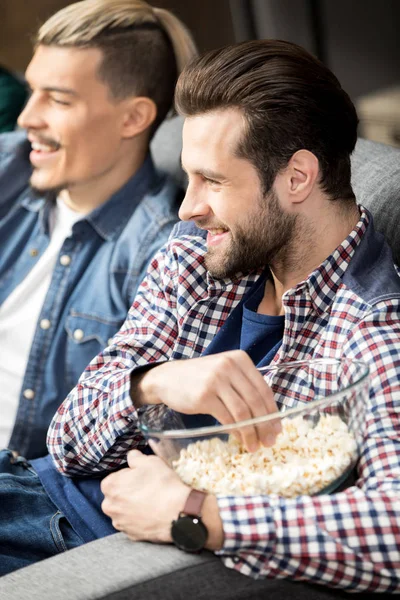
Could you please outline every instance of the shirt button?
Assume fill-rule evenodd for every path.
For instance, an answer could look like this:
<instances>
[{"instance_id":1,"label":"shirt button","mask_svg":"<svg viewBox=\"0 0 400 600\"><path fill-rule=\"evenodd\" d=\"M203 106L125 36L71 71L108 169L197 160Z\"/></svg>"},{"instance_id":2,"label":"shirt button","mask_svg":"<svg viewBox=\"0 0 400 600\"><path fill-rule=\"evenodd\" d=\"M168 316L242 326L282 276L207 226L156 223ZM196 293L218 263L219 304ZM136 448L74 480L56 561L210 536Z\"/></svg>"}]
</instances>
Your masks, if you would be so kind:
<instances>
[{"instance_id":1,"label":"shirt button","mask_svg":"<svg viewBox=\"0 0 400 600\"><path fill-rule=\"evenodd\" d=\"M60 264L63 266L68 266L71 262L71 257L68 255L61 255L60 260Z\"/></svg>"},{"instance_id":2,"label":"shirt button","mask_svg":"<svg viewBox=\"0 0 400 600\"><path fill-rule=\"evenodd\" d=\"M109 338L107 343L109 347L112 343L113 341L113 338Z\"/></svg>"},{"instance_id":3,"label":"shirt button","mask_svg":"<svg viewBox=\"0 0 400 600\"><path fill-rule=\"evenodd\" d=\"M29 252L32 257L36 257L38 254L38 250L36 248L32 248Z\"/></svg>"},{"instance_id":4,"label":"shirt button","mask_svg":"<svg viewBox=\"0 0 400 600\"><path fill-rule=\"evenodd\" d=\"M74 339L78 341L82 340L84 336L84 331L80 329L76 329L73 334Z\"/></svg>"},{"instance_id":5,"label":"shirt button","mask_svg":"<svg viewBox=\"0 0 400 600\"><path fill-rule=\"evenodd\" d=\"M238 556L234 556L232 559L235 564L238 564L240 562L240 558Z\"/></svg>"},{"instance_id":6,"label":"shirt button","mask_svg":"<svg viewBox=\"0 0 400 600\"><path fill-rule=\"evenodd\" d=\"M23 395L26 399L30 400L34 398L35 394L35 392L31 389L26 389L23 391Z\"/></svg>"},{"instance_id":7,"label":"shirt button","mask_svg":"<svg viewBox=\"0 0 400 600\"><path fill-rule=\"evenodd\" d=\"M40 322L40 327L44 330L48 330L50 327L51 326L51 322L47 319L42 319Z\"/></svg>"}]
</instances>

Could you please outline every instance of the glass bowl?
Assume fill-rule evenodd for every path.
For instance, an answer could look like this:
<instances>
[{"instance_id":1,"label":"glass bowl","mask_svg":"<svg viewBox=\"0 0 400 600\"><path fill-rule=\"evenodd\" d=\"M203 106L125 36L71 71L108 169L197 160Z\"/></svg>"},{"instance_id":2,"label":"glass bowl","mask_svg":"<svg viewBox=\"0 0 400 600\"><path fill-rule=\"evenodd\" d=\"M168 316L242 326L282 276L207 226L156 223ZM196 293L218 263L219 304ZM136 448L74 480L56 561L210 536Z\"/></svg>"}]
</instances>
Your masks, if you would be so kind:
<instances>
[{"instance_id":1,"label":"glass bowl","mask_svg":"<svg viewBox=\"0 0 400 600\"><path fill-rule=\"evenodd\" d=\"M345 359L313 359L313 360L276 364L258 369L273 392L279 411L245 421L222 425L209 415L183 415L163 405L150 405L141 410L140 427L154 453L164 459L189 486L216 494L241 495L273 494L288 497L326 493L345 487L357 461L364 436L366 403L369 391L369 368L364 362ZM248 452L239 440L246 428L259 426L272 425L281 430L270 447L261 446L255 452Z\"/></svg>"}]
</instances>

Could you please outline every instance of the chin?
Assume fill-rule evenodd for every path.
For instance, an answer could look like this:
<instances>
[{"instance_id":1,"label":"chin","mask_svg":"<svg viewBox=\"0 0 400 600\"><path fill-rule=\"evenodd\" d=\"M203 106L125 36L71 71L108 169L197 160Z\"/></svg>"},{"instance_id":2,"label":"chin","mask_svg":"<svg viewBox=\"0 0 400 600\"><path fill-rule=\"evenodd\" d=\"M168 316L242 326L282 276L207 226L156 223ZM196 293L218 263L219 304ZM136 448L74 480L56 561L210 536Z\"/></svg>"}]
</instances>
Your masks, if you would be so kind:
<instances>
[{"instance_id":1,"label":"chin","mask_svg":"<svg viewBox=\"0 0 400 600\"><path fill-rule=\"evenodd\" d=\"M226 266L226 260L222 257L220 258L214 255L207 253L205 257L204 263L207 270L214 279L224 279L230 276L227 271Z\"/></svg>"},{"instance_id":2,"label":"chin","mask_svg":"<svg viewBox=\"0 0 400 600\"><path fill-rule=\"evenodd\" d=\"M35 173L33 173L30 180L30 185L35 194L40 195L51 193L56 194L66 187L65 184L58 183L35 175Z\"/></svg>"}]
</instances>

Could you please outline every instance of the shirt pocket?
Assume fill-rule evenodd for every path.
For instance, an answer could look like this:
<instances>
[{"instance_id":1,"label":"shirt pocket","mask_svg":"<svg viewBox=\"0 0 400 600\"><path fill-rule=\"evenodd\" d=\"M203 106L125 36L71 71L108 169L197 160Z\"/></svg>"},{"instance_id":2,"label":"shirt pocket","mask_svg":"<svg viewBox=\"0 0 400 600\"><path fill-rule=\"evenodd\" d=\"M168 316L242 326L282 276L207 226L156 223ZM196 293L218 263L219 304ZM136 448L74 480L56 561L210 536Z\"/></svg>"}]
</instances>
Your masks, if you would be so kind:
<instances>
[{"instance_id":1,"label":"shirt pocket","mask_svg":"<svg viewBox=\"0 0 400 600\"><path fill-rule=\"evenodd\" d=\"M117 318L110 318L105 316L92 313L88 314L72 311L67 318L65 327L67 334L66 365L66 372L67 384L70 389L75 386L80 376L92 359L106 347L108 346L112 338L119 329L124 321L125 315L119 319Z\"/></svg>"}]
</instances>

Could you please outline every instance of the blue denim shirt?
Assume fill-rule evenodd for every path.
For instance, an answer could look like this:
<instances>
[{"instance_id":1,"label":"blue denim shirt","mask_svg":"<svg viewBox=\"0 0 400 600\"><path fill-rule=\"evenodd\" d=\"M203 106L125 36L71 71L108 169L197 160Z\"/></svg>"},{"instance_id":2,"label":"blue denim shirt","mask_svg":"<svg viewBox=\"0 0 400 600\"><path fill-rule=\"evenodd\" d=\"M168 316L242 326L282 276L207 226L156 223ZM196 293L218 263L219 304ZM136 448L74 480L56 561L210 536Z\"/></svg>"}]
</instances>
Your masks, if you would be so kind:
<instances>
[{"instance_id":1,"label":"blue denim shirt","mask_svg":"<svg viewBox=\"0 0 400 600\"><path fill-rule=\"evenodd\" d=\"M180 192L171 179L155 170L152 160L149 155L140 170L117 192L106 202L73 226L72 235L64 241L59 255L68 255L71 261L57 261L49 288L38 321L23 382L15 425L9 446L29 458L40 456L46 453L45 439L48 426L57 408L75 384L88 363L104 347L122 324L151 258L167 239L177 217ZM51 201L34 196L29 186L30 166L28 157L30 145L22 133L0 135L0 305L26 276L42 255L49 243L48 217ZM42 329L40 323L43 318L51 322L49 329ZM25 307L29 311L29 297Z\"/></svg>"}]
</instances>

